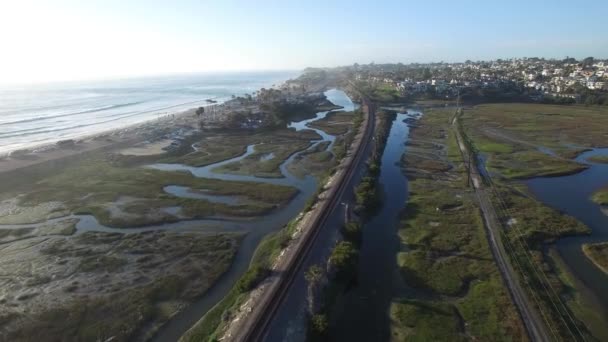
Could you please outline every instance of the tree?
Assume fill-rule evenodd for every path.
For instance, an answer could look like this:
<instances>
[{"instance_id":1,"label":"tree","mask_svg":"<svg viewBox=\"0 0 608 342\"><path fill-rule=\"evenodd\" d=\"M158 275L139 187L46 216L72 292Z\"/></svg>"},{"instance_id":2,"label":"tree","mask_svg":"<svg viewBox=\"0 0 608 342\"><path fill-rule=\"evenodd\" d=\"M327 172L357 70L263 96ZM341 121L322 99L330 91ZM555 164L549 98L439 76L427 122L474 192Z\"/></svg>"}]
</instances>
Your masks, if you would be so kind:
<instances>
[{"instance_id":1,"label":"tree","mask_svg":"<svg viewBox=\"0 0 608 342\"><path fill-rule=\"evenodd\" d=\"M360 223L355 221L353 221L345 224L342 228L342 234L346 240L352 242L356 244L360 243L362 231L362 227Z\"/></svg>"},{"instance_id":2,"label":"tree","mask_svg":"<svg viewBox=\"0 0 608 342\"><path fill-rule=\"evenodd\" d=\"M248 270L239 280L236 285L239 292L242 293L249 291L253 289L264 279L270 274L270 270L262 266L258 265Z\"/></svg>"},{"instance_id":3,"label":"tree","mask_svg":"<svg viewBox=\"0 0 608 342\"><path fill-rule=\"evenodd\" d=\"M311 314L315 312L315 308L316 298L315 294L318 293L320 283L323 278L323 270L320 266L316 265L312 265L305 273L305 279L308 284L307 290L308 290L308 298L309 311Z\"/></svg>"},{"instance_id":4,"label":"tree","mask_svg":"<svg viewBox=\"0 0 608 342\"><path fill-rule=\"evenodd\" d=\"M429 68L424 68L422 76L424 80L427 80L431 78L432 76L431 72Z\"/></svg>"},{"instance_id":5,"label":"tree","mask_svg":"<svg viewBox=\"0 0 608 342\"><path fill-rule=\"evenodd\" d=\"M312 283L316 283L321 279L322 275L322 270L320 266L316 265L311 265L307 271L306 270L305 277L306 281L310 284Z\"/></svg>"},{"instance_id":6,"label":"tree","mask_svg":"<svg viewBox=\"0 0 608 342\"><path fill-rule=\"evenodd\" d=\"M358 251L351 242L341 241L335 246L329 259L330 265L336 269L336 278L344 281L348 281L354 278L356 274L357 267Z\"/></svg>"},{"instance_id":7,"label":"tree","mask_svg":"<svg viewBox=\"0 0 608 342\"><path fill-rule=\"evenodd\" d=\"M594 57L588 57L584 59L582 63L583 65L583 67L589 67L593 65L594 61Z\"/></svg>"},{"instance_id":8,"label":"tree","mask_svg":"<svg viewBox=\"0 0 608 342\"><path fill-rule=\"evenodd\" d=\"M596 96L594 95L589 95L585 98L584 105L587 106L598 104L598 100Z\"/></svg>"},{"instance_id":9,"label":"tree","mask_svg":"<svg viewBox=\"0 0 608 342\"><path fill-rule=\"evenodd\" d=\"M310 319L311 332L313 336L312 340L317 340L323 338L327 332L328 326L329 326L327 316L323 314L314 314Z\"/></svg>"}]
</instances>

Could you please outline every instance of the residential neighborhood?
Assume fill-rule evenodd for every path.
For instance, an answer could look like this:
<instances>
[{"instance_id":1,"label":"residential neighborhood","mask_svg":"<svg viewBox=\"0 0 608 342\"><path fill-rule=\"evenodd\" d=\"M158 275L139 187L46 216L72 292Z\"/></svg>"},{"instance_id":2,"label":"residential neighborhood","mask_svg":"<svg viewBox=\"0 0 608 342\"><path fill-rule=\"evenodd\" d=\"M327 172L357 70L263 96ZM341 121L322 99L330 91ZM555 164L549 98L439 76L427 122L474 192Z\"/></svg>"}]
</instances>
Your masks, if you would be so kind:
<instances>
[{"instance_id":1,"label":"residential neighborhood","mask_svg":"<svg viewBox=\"0 0 608 342\"><path fill-rule=\"evenodd\" d=\"M356 64L349 68L355 80L370 82L377 85L394 89L403 97L414 97L455 98L458 94L475 93L477 89L491 93L491 89L500 90L502 96L509 94L525 97L530 100L539 101L575 102L589 104L608 104L608 61L589 57L579 61L573 58L568 58L561 60L537 58L529 58L499 59L491 61L467 61L463 63L395 64L376 64L360 65Z\"/></svg>"}]
</instances>

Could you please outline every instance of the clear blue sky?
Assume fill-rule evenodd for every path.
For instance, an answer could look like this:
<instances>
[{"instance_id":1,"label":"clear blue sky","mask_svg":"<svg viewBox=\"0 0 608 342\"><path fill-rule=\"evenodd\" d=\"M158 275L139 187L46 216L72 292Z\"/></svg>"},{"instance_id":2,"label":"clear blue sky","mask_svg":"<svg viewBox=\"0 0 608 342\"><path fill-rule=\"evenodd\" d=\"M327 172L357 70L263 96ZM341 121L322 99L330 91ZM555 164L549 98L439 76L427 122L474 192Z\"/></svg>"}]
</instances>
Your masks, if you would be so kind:
<instances>
[{"instance_id":1,"label":"clear blue sky","mask_svg":"<svg viewBox=\"0 0 608 342\"><path fill-rule=\"evenodd\" d=\"M4 81L36 81L154 74L176 72L267 69L300 69L307 66L335 66L355 63L454 61L530 56L562 58L566 56L608 58L608 0L590 0L580 3L569 1L360 1L220 0L214 1L56 0L3 0L0 4L0 40L3 52L0 56L0 74Z\"/></svg>"}]
</instances>

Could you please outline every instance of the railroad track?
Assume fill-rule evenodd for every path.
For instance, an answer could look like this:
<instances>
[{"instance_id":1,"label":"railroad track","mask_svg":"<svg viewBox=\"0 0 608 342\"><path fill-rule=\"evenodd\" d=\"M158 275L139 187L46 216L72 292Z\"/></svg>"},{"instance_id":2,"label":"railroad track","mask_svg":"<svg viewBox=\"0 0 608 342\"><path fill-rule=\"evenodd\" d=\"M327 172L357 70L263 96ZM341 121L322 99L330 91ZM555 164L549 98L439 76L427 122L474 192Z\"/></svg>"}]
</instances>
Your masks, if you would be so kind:
<instances>
[{"instance_id":1,"label":"railroad track","mask_svg":"<svg viewBox=\"0 0 608 342\"><path fill-rule=\"evenodd\" d=\"M270 289L270 294L268 299L261 304L262 308L259 310L259 314L252 318L252 323L238 340L243 341L263 341L274 316L287 295L291 286L296 278L318 235L328 219L339 204L341 198L362 160L374 130L375 122L375 109L373 104L366 98L362 96L362 107L364 112L367 116L364 133L350 161L347 161L346 170L343 176L337 180L337 185L333 187L326 201L323 202L322 206L321 214L317 216L311 225L311 228L304 237L293 257L286 268L286 270L274 287Z\"/></svg>"}]
</instances>

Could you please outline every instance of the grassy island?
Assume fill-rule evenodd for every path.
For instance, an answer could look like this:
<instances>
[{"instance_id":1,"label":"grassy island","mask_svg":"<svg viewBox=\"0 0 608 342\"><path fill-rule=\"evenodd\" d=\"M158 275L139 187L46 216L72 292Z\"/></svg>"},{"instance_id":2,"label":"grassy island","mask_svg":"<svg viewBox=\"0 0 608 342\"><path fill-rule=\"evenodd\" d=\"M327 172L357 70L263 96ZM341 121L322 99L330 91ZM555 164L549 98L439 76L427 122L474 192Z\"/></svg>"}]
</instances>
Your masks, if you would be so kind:
<instances>
[{"instance_id":1,"label":"grassy island","mask_svg":"<svg viewBox=\"0 0 608 342\"><path fill-rule=\"evenodd\" d=\"M608 164L608 156L592 156L586 159L589 161L595 163Z\"/></svg>"},{"instance_id":2,"label":"grassy island","mask_svg":"<svg viewBox=\"0 0 608 342\"><path fill-rule=\"evenodd\" d=\"M582 248L586 256L599 268L605 273L608 274L608 242L604 242L602 243L588 244L584 244Z\"/></svg>"},{"instance_id":3,"label":"grassy island","mask_svg":"<svg viewBox=\"0 0 608 342\"><path fill-rule=\"evenodd\" d=\"M592 197L592 201L596 203L601 205L608 206L608 188L604 188L595 192Z\"/></svg>"}]
</instances>

